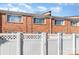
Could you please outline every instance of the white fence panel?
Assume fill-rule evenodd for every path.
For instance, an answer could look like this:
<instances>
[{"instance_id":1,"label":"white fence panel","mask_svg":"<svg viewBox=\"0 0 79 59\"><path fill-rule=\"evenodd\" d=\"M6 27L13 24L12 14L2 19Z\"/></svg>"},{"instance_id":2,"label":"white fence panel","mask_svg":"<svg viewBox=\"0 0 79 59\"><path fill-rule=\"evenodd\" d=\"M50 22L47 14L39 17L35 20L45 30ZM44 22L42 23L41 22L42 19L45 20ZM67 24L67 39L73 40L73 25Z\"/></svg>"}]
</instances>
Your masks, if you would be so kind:
<instances>
[{"instance_id":1,"label":"white fence panel","mask_svg":"<svg viewBox=\"0 0 79 59\"><path fill-rule=\"evenodd\" d=\"M17 36L14 34L2 33L0 35L0 54L3 55L15 55L16 53L16 48L17 50L16 44L17 46L17 42L16 39L17 41Z\"/></svg>"},{"instance_id":2,"label":"white fence panel","mask_svg":"<svg viewBox=\"0 0 79 59\"><path fill-rule=\"evenodd\" d=\"M76 34L76 48L75 46L76 50L76 54L79 55L79 34Z\"/></svg>"},{"instance_id":3,"label":"white fence panel","mask_svg":"<svg viewBox=\"0 0 79 59\"><path fill-rule=\"evenodd\" d=\"M58 53L58 38L59 38L57 34L48 34L48 55L58 55L59 51Z\"/></svg>"},{"instance_id":4,"label":"white fence panel","mask_svg":"<svg viewBox=\"0 0 79 59\"><path fill-rule=\"evenodd\" d=\"M22 54L27 55L40 55L41 53L41 42L42 44L41 40L42 36L41 34L24 34L24 38L23 43L24 41L23 46L23 51L24 53Z\"/></svg>"},{"instance_id":5,"label":"white fence panel","mask_svg":"<svg viewBox=\"0 0 79 59\"><path fill-rule=\"evenodd\" d=\"M73 35L71 34L63 34L63 54L66 55L72 55L73 53Z\"/></svg>"}]
</instances>

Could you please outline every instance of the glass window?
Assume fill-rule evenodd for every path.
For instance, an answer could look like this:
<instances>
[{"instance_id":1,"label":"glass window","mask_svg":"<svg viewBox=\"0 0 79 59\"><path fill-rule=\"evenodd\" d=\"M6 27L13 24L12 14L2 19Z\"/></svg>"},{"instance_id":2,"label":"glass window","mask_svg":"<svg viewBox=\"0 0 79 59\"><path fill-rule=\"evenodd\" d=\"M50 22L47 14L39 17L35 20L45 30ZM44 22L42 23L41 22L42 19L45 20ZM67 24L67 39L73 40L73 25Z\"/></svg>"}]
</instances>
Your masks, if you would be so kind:
<instances>
[{"instance_id":1,"label":"glass window","mask_svg":"<svg viewBox=\"0 0 79 59\"><path fill-rule=\"evenodd\" d=\"M74 26L79 26L79 21L74 20L76 21L71 21L71 25Z\"/></svg>"},{"instance_id":2,"label":"glass window","mask_svg":"<svg viewBox=\"0 0 79 59\"><path fill-rule=\"evenodd\" d=\"M7 21L10 22L20 22L21 20L21 16L12 15L8 15L7 17Z\"/></svg>"},{"instance_id":3,"label":"glass window","mask_svg":"<svg viewBox=\"0 0 79 59\"><path fill-rule=\"evenodd\" d=\"M64 25L64 20L55 20L55 25Z\"/></svg>"},{"instance_id":4,"label":"glass window","mask_svg":"<svg viewBox=\"0 0 79 59\"><path fill-rule=\"evenodd\" d=\"M33 23L38 24L44 24L44 18L34 18Z\"/></svg>"}]
</instances>

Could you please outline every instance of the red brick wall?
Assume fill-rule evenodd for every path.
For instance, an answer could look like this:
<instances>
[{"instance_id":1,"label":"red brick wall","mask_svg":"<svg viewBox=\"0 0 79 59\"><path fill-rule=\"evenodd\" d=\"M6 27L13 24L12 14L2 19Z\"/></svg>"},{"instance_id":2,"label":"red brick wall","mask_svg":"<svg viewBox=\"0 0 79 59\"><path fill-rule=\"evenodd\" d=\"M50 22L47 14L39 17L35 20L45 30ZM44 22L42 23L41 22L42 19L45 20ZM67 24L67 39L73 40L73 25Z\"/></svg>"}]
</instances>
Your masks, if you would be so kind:
<instances>
[{"instance_id":1,"label":"red brick wall","mask_svg":"<svg viewBox=\"0 0 79 59\"><path fill-rule=\"evenodd\" d=\"M45 24L36 24L32 23L32 32L50 32L50 19L45 19Z\"/></svg>"},{"instance_id":2,"label":"red brick wall","mask_svg":"<svg viewBox=\"0 0 79 59\"><path fill-rule=\"evenodd\" d=\"M7 15L5 14L1 15L0 13L0 32L12 32L10 31L18 32L29 32L27 33L31 32L29 33L34 32L48 32L46 33L50 32L50 19L49 18L45 19L46 21L46 23L44 24L35 24L31 21L34 19L30 16L21 16L24 18L20 19L23 21L20 23L11 23L7 22ZM78 33L79 31L79 26L71 26L70 21L66 19L65 20L65 24L62 26L54 25L54 20L56 19L52 19L52 25L51 23L52 27L51 28L52 32L61 32L70 33L74 32Z\"/></svg>"},{"instance_id":3,"label":"red brick wall","mask_svg":"<svg viewBox=\"0 0 79 59\"><path fill-rule=\"evenodd\" d=\"M68 32L72 33L73 32L78 33L79 31L79 26L71 26L71 24L69 20L68 27Z\"/></svg>"},{"instance_id":4,"label":"red brick wall","mask_svg":"<svg viewBox=\"0 0 79 59\"><path fill-rule=\"evenodd\" d=\"M78 33L79 31L79 26L73 26L71 25L71 21L67 19L65 19L65 24L62 26L55 26L54 24L54 20L52 20L53 25L52 26L52 32L59 32L72 33Z\"/></svg>"},{"instance_id":5,"label":"red brick wall","mask_svg":"<svg viewBox=\"0 0 79 59\"><path fill-rule=\"evenodd\" d=\"M7 15L3 14L5 15L2 15L2 32L12 32L10 31L19 32L26 32L26 16L21 16L23 17L22 20L23 20L22 23L13 23L7 22Z\"/></svg>"},{"instance_id":6,"label":"red brick wall","mask_svg":"<svg viewBox=\"0 0 79 59\"><path fill-rule=\"evenodd\" d=\"M67 25L68 27L68 21L66 20L64 21L64 25L55 25L54 22L56 20L52 19L52 32L65 32L65 34L68 30Z\"/></svg>"},{"instance_id":7,"label":"red brick wall","mask_svg":"<svg viewBox=\"0 0 79 59\"><path fill-rule=\"evenodd\" d=\"M26 16L26 28L28 33L31 33L32 31L32 17L30 16Z\"/></svg>"}]
</instances>

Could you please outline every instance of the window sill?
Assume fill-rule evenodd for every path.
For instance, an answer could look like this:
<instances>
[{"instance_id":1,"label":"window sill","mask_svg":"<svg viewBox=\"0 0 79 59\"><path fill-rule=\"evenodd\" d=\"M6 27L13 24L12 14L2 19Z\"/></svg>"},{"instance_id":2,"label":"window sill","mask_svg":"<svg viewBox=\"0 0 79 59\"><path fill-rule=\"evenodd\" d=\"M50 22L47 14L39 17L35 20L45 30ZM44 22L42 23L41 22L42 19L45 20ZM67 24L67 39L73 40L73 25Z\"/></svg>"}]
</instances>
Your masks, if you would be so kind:
<instances>
[{"instance_id":1,"label":"window sill","mask_svg":"<svg viewBox=\"0 0 79 59\"><path fill-rule=\"evenodd\" d=\"M18 24L24 24L21 22L8 22L6 23Z\"/></svg>"},{"instance_id":2,"label":"window sill","mask_svg":"<svg viewBox=\"0 0 79 59\"><path fill-rule=\"evenodd\" d=\"M32 24L39 25L47 25L45 23L41 24L35 23Z\"/></svg>"},{"instance_id":3,"label":"window sill","mask_svg":"<svg viewBox=\"0 0 79 59\"><path fill-rule=\"evenodd\" d=\"M53 25L56 26L66 26L64 25Z\"/></svg>"}]
</instances>

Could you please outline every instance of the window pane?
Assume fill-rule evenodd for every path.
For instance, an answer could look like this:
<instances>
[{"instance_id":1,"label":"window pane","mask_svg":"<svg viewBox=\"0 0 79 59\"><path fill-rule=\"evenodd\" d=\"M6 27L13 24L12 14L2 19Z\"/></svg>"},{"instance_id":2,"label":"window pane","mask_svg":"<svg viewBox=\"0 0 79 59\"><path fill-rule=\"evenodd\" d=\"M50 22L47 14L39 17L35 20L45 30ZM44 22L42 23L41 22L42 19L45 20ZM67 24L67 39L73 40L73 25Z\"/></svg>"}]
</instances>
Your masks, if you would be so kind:
<instances>
[{"instance_id":1,"label":"window pane","mask_svg":"<svg viewBox=\"0 0 79 59\"><path fill-rule=\"evenodd\" d=\"M71 21L71 25L74 26L78 25L77 24L77 22L75 21Z\"/></svg>"},{"instance_id":2,"label":"window pane","mask_svg":"<svg viewBox=\"0 0 79 59\"><path fill-rule=\"evenodd\" d=\"M43 24L44 23L44 19L42 18L34 18L34 23L39 24Z\"/></svg>"},{"instance_id":3,"label":"window pane","mask_svg":"<svg viewBox=\"0 0 79 59\"><path fill-rule=\"evenodd\" d=\"M63 25L64 23L63 24L64 20L55 20L55 25Z\"/></svg>"},{"instance_id":4,"label":"window pane","mask_svg":"<svg viewBox=\"0 0 79 59\"><path fill-rule=\"evenodd\" d=\"M77 26L79 26L79 20L77 23Z\"/></svg>"},{"instance_id":5,"label":"window pane","mask_svg":"<svg viewBox=\"0 0 79 59\"><path fill-rule=\"evenodd\" d=\"M20 22L21 20L21 16L9 15L7 16L8 22Z\"/></svg>"},{"instance_id":6,"label":"window pane","mask_svg":"<svg viewBox=\"0 0 79 59\"><path fill-rule=\"evenodd\" d=\"M79 21L71 21L71 25L74 26L79 26Z\"/></svg>"}]
</instances>

